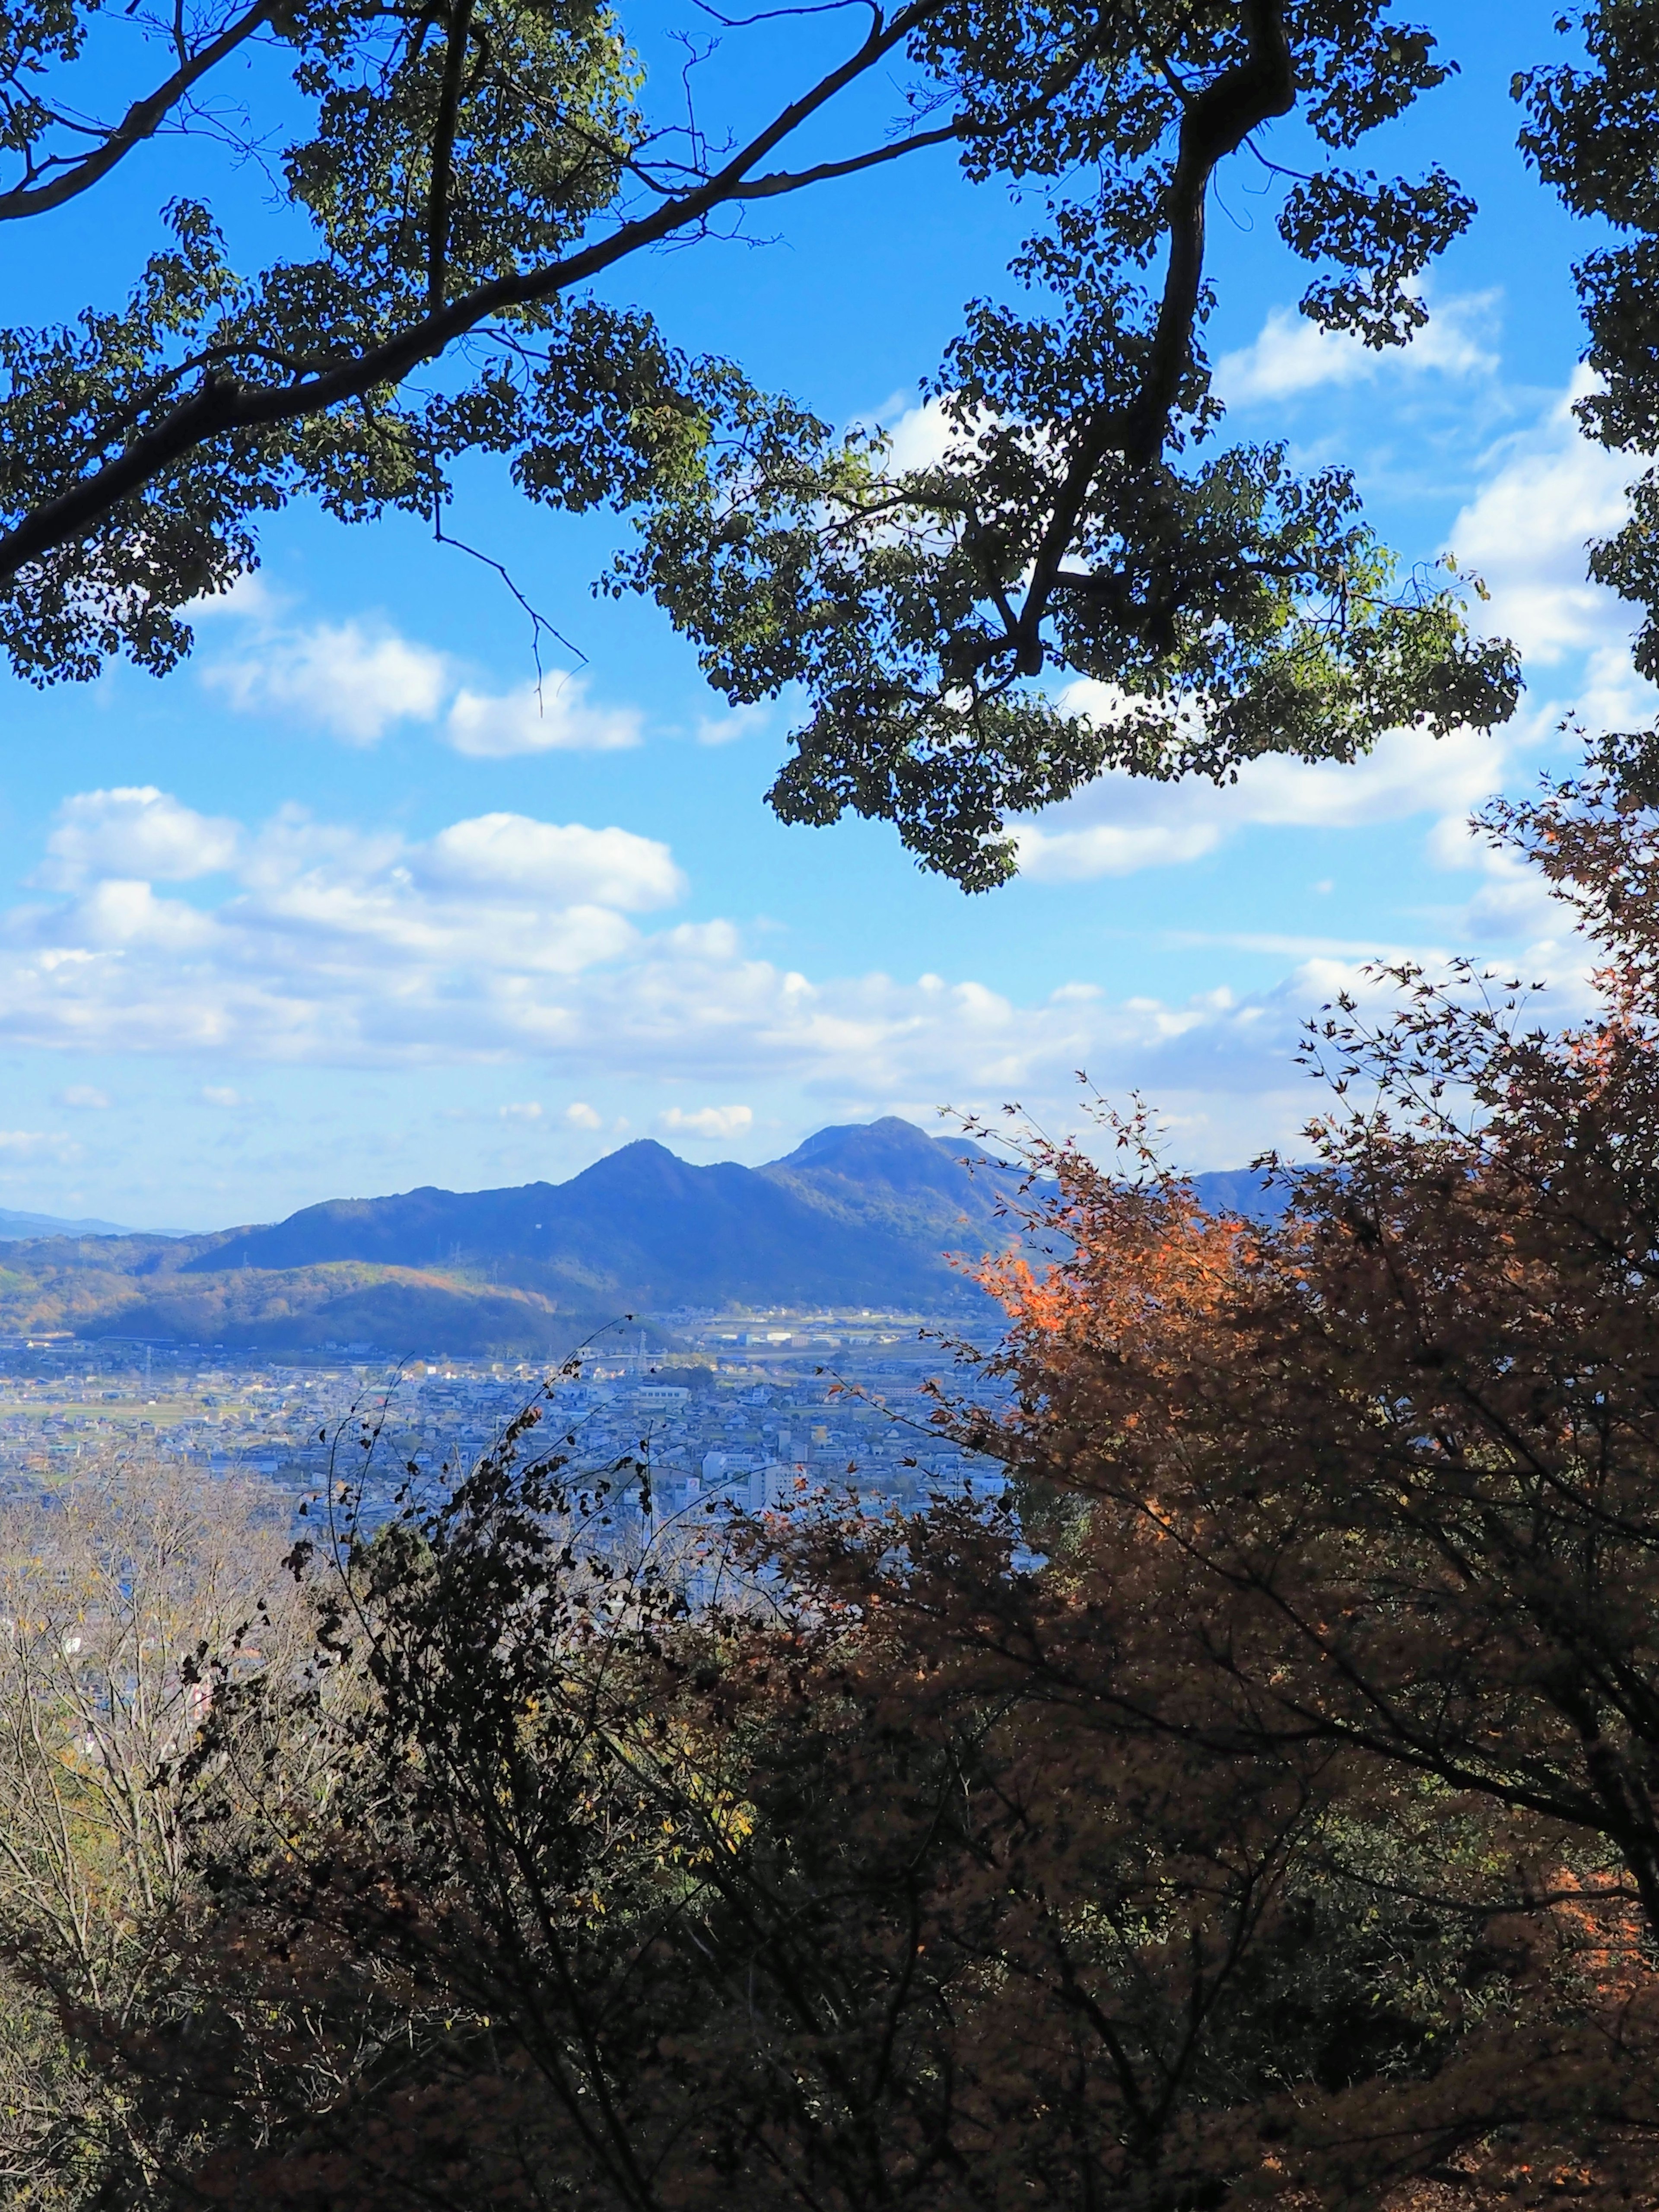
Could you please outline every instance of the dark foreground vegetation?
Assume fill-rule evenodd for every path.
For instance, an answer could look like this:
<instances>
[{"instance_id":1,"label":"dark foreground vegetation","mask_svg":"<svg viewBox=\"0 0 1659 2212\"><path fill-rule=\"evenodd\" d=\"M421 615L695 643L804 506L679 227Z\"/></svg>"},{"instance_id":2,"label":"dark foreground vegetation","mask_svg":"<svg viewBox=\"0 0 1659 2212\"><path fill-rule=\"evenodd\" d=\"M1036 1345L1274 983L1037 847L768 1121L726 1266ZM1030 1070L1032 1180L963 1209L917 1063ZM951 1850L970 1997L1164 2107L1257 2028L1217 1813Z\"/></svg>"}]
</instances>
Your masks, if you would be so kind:
<instances>
[{"instance_id":1,"label":"dark foreground vegetation","mask_svg":"<svg viewBox=\"0 0 1659 2212\"><path fill-rule=\"evenodd\" d=\"M1210 1215L1130 1151L1124 1179L1065 1151L1036 1157L1066 1260L1046 1275L1004 1261L1006 1413L939 1407L939 1422L1008 1463L1018 1506L948 1500L915 1517L778 1514L734 1531L726 1601L690 1615L660 1577L604 1552L536 1409L453 1491L421 1496L369 1543L290 1543L248 1498L127 1467L7 1532L0 1889L5 1913L4 2153L9 2202L45 2206L392 2208L1060 2208L1650 2203L1659 2183L1659 1415L1653 1346L1659 1336L1659 852L1652 740L1615 739L1584 778L1488 825L1543 866L1602 950L1601 1011L1563 1036L1469 976L1398 975L1379 1027L1338 1006L1313 1043L1335 1096L1277 1224Z\"/></svg>"}]
</instances>

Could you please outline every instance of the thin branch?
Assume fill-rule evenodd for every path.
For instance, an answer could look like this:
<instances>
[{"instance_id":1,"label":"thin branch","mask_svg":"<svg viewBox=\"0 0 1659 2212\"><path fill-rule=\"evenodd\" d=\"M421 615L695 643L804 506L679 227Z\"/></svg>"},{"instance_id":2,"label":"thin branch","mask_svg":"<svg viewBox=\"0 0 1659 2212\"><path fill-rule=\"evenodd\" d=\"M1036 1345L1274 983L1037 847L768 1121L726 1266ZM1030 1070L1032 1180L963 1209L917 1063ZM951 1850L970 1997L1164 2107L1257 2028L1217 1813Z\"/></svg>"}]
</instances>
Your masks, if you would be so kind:
<instances>
[{"instance_id":1,"label":"thin branch","mask_svg":"<svg viewBox=\"0 0 1659 2212\"><path fill-rule=\"evenodd\" d=\"M709 4L709 0L694 0L699 12L726 28L742 28L775 21L811 17L825 14L843 12L849 8L862 8L869 13L873 22L879 20L879 11L871 0L817 0L817 4L801 4L761 10L744 16L730 15Z\"/></svg>"},{"instance_id":2,"label":"thin branch","mask_svg":"<svg viewBox=\"0 0 1659 2212\"><path fill-rule=\"evenodd\" d=\"M791 192L815 184L865 172L914 152L962 139L969 127L964 118L958 118L948 124L892 143L881 149L836 161L829 161L801 172L776 172L732 191L731 198L747 201Z\"/></svg>"},{"instance_id":3,"label":"thin branch","mask_svg":"<svg viewBox=\"0 0 1659 2212\"><path fill-rule=\"evenodd\" d=\"M536 671L536 694L539 710L542 702L544 672L540 653L540 638L544 630L574 658L578 669L587 665L589 657L571 641L526 596L504 563L445 531L440 507L434 503L433 523L434 542L461 551L494 572L528 617L532 626L532 648Z\"/></svg>"},{"instance_id":4,"label":"thin branch","mask_svg":"<svg viewBox=\"0 0 1659 2212\"><path fill-rule=\"evenodd\" d=\"M146 98L134 103L99 147L48 183L27 185L0 194L0 222L32 216L64 205L101 180L137 146L155 134L167 116L196 85L270 21L282 0L257 0L214 40L182 61L173 74Z\"/></svg>"}]
</instances>

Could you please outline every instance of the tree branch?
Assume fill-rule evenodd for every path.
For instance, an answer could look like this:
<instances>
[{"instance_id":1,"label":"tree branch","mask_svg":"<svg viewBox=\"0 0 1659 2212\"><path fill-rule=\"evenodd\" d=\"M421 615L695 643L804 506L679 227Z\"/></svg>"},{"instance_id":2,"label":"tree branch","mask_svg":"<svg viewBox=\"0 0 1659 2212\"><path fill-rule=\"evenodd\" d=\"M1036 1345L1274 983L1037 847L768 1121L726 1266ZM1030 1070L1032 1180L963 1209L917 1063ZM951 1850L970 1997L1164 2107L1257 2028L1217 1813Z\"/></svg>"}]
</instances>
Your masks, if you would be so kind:
<instances>
[{"instance_id":1,"label":"tree branch","mask_svg":"<svg viewBox=\"0 0 1659 2212\"><path fill-rule=\"evenodd\" d=\"M586 248L539 268L497 278L429 313L380 343L306 379L277 387L249 387L228 374L210 369L198 389L86 478L26 516L0 539L0 579L88 531L192 449L216 437L292 422L399 382L415 368L496 314L545 302L639 252L705 221L716 209L743 196L742 187L768 185L749 173L839 94L882 61L936 10L941 0L914 0L890 21L877 20L860 48L777 114L722 167L695 187ZM863 156L866 167L890 158L884 146ZM261 14L276 0L260 0Z\"/></svg>"},{"instance_id":2,"label":"tree branch","mask_svg":"<svg viewBox=\"0 0 1659 2212\"><path fill-rule=\"evenodd\" d=\"M1131 471L1146 471L1163 452L1180 382L1190 362L1192 337L1202 280L1206 194L1214 169L1265 121L1291 111L1297 89L1280 0L1243 0L1249 47L1246 58L1197 94L1185 94L1177 159L1165 203L1170 254L1141 392L1129 406L1099 409L1085 425L1038 549L1013 645L1019 674L1040 674L1044 660L1040 629L1052 592L1097 473L1107 453L1119 446Z\"/></svg>"},{"instance_id":3,"label":"tree branch","mask_svg":"<svg viewBox=\"0 0 1659 2212\"><path fill-rule=\"evenodd\" d=\"M914 152L963 138L968 127L964 119L957 117L950 123L838 161L829 161L799 172L775 172L732 192L730 198L747 201L788 193L812 185L862 173Z\"/></svg>"},{"instance_id":4,"label":"tree branch","mask_svg":"<svg viewBox=\"0 0 1659 2212\"><path fill-rule=\"evenodd\" d=\"M447 34L439 116L432 148L428 233L428 313L434 313L442 307L453 176L453 149L474 0L454 0Z\"/></svg>"},{"instance_id":5,"label":"tree branch","mask_svg":"<svg viewBox=\"0 0 1659 2212\"><path fill-rule=\"evenodd\" d=\"M208 75L270 20L280 0L256 0L256 3L230 24L217 38L180 63L179 68L151 94L131 106L122 121L106 135L98 149L70 166L49 182L17 187L0 194L0 221L20 219L46 212L68 203L100 181L136 147L153 135L168 113L202 78Z\"/></svg>"}]
</instances>

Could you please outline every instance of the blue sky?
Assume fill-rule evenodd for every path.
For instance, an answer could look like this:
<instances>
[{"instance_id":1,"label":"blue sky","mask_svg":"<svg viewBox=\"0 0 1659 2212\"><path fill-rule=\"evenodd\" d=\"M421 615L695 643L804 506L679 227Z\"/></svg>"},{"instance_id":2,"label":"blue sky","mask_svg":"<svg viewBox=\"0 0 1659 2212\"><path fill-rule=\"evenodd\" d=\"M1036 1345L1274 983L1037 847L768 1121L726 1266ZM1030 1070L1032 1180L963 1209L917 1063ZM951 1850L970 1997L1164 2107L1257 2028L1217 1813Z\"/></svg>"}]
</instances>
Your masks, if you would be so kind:
<instances>
[{"instance_id":1,"label":"blue sky","mask_svg":"<svg viewBox=\"0 0 1659 2212\"><path fill-rule=\"evenodd\" d=\"M1491 585L1490 619L1524 648L1528 691L1515 725L1495 738L1395 737L1350 769L1260 763L1230 789L1102 783L1028 828L1021 879L975 900L917 872L884 828L783 829L761 804L787 729L787 707L732 718L652 608L589 595L620 526L526 508L493 466L468 469L450 528L499 556L586 658L535 707L527 623L492 574L404 520L349 531L297 508L268 529L260 576L202 622L193 662L161 683L119 667L93 685L41 694L0 678L0 1205L185 1229L273 1218L325 1196L562 1178L632 1136L655 1134L691 1159L774 1158L826 1121L1019 1103L1051 1132L1078 1122L1077 1070L1110 1097L1139 1090L1162 1110L1180 1164L1228 1167L1294 1133L1319 1102L1291 1060L1300 1022L1372 955L1472 951L1573 994L1582 959L1535 885L1468 839L1468 809L1561 762L1563 712L1606 722L1645 709L1628 664L1629 611L1583 583L1583 545L1620 514L1622 465L1578 440L1567 412L1579 342L1569 264L1585 242L1520 164L1510 75L1550 52L1553 9L1461 5L1425 10L1464 72L1366 160L1411 167L1437 155L1476 193L1482 212L1433 278L1429 328L1407 355L1378 357L1316 334L1295 314L1299 270L1276 241L1268 179L1237 166L1212 219L1221 382L1241 434L1287 436L1298 459L1355 465L1376 519L1409 559L1452 545ZM916 398L971 293L995 289L1022 222L1003 191L967 188L944 159L775 210L769 237L660 257L629 279L679 343L725 349L836 420L877 416L919 452L933 428ZM148 240L146 209L191 181L175 143L108 200L35 227L14 253L14 312L39 321L113 291ZM246 171L212 180L234 243L281 235L282 217ZM770 78L734 76L734 97L764 100Z\"/></svg>"}]
</instances>

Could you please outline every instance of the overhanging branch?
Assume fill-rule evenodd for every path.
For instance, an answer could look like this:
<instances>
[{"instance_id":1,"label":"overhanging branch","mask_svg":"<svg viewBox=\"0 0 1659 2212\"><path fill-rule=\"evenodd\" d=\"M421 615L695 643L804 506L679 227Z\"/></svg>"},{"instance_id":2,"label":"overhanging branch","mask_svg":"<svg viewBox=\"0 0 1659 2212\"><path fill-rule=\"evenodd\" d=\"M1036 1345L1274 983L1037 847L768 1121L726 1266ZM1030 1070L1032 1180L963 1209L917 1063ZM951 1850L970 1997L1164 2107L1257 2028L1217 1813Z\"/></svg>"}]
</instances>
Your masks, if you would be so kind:
<instances>
[{"instance_id":1,"label":"overhanging branch","mask_svg":"<svg viewBox=\"0 0 1659 2212\"><path fill-rule=\"evenodd\" d=\"M179 67L155 91L133 105L94 151L67 165L47 181L22 185L0 194L0 221L16 220L48 212L76 198L107 176L137 146L153 136L168 114L196 85L262 28L273 16L281 0L256 0L256 4L234 21L218 37L181 62Z\"/></svg>"},{"instance_id":2,"label":"overhanging branch","mask_svg":"<svg viewBox=\"0 0 1659 2212\"><path fill-rule=\"evenodd\" d=\"M198 388L81 482L35 509L0 539L0 577L7 577L88 531L191 451L216 438L298 421L402 382L410 372L496 315L546 302L638 252L707 221L720 206L769 192L769 179L751 173L806 122L896 49L939 7L942 0L915 0L889 21L877 15L866 39L849 57L778 113L711 176L587 247L539 268L500 277L433 308L384 342L317 373L279 386L249 386L226 371L210 370ZM893 158L885 144L839 165L842 175ZM260 0L260 18L276 0Z\"/></svg>"}]
</instances>

